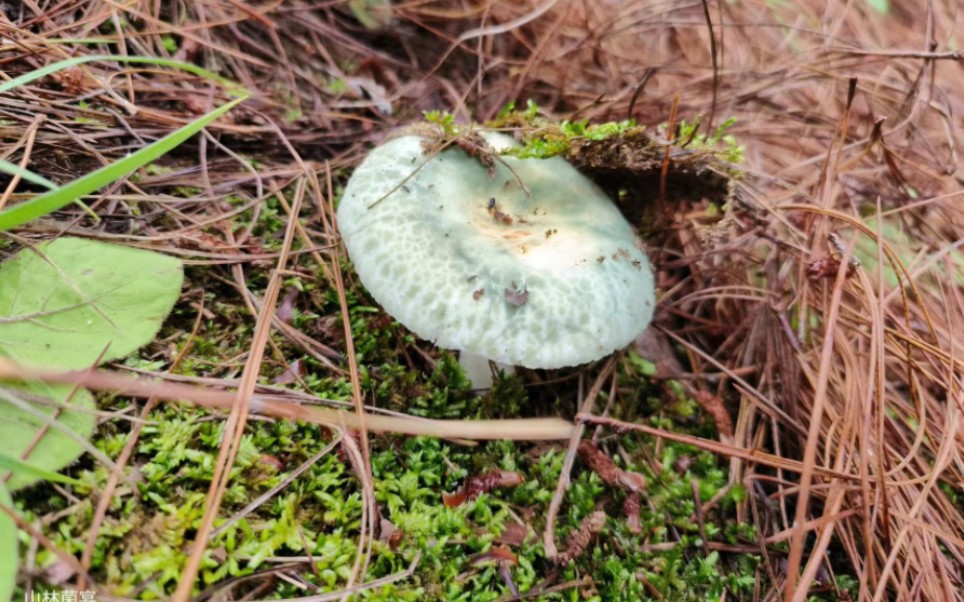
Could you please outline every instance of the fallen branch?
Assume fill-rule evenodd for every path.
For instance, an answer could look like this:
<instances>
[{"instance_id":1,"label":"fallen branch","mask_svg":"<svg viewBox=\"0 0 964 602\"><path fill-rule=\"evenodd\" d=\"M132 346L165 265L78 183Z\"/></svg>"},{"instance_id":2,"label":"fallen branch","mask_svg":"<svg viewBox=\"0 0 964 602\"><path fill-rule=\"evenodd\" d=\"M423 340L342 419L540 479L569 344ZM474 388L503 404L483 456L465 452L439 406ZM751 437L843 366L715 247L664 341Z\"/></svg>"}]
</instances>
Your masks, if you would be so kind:
<instances>
[{"instance_id":1,"label":"fallen branch","mask_svg":"<svg viewBox=\"0 0 964 602\"><path fill-rule=\"evenodd\" d=\"M168 401L185 401L208 408L230 409L237 394L234 390L219 390L178 383L147 380L103 370L65 371L49 371L22 365L6 358L0 358L0 379L72 384L99 391L144 398L154 397ZM432 420L413 417L387 416L364 413L364 426L368 431L409 435L472 440L568 440L576 427L571 423L559 418L546 418L503 420ZM360 427L358 414L333 409L307 406L279 400L265 399L253 394L249 400L251 412L274 417L313 423L329 427L354 430Z\"/></svg>"}]
</instances>

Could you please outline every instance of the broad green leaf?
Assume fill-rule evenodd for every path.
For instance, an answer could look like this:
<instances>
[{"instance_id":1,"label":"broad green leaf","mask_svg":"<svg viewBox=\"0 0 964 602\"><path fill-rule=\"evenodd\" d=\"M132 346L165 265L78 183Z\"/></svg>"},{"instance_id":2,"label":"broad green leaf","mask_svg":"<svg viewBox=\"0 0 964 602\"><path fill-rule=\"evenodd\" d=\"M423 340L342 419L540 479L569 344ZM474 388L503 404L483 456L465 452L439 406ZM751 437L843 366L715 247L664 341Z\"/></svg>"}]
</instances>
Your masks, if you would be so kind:
<instances>
[{"instance_id":1,"label":"broad green leaf","mask_svg":"<svg viewBox=\"0 0 964 602\"><path fill-rule=\"evenodd\" d=\"M7 602L12 600L17 572L18 556L18 544L16 524L8 514L0 509L0 602ZM0 505L7 509L13 510L13 503L10 495L4 484L0 481Z\"/></svg>"},{"instance_id":2,"label":"broad green leaf","mask_svg":"<svg viewBox=\"0 0 964 602\"><path fill-rule=\"evenodd\" d=\"M27 477L32 477L43 480L75 485L81 485L82 483L75 479L61 475L57 473L23 461L14 456L10 455L4 451L0 451L0 469L7 470L16 475L23 475ZM0 397L4 394L0 392Z\"/></svg>"},{"instance_id":3,"label":"broad green leaf","mask_svg":"<svg viewBox=\"0 0 964 602\"><path fill-rule=\"evenodd\" d=\"M12 403L4 390L0 388L0 437L6 454L21 458L45 424L40 418L29 414ZM74 462L85 450L82 444L59 429L48 427L47 431L26 457L25 462L44 471L55 472ZM3 385L6 389L24 393L22 398L40 397L83 410L92 410L96 407L92 395L85 389L74 390L70 385L46 385L42 383L31 383L26 385ZM58 423L84 439L89 439L95 426L95 417L90 413L60 408L55 405L31 404L36 409L52 417L59 410ZM15 472L7 483L10 490L16 490L34 483L43 477L22 472Z\"/></svg>"},{"instance_id":4,"label":"broad green leaf","mask_svg":"<svg viewBox=\"0 0 964 602\"><path fill-rule=\"evenodd\" d=\"M0 265L0 353L26 364L55 369L80 369L127 355L152 340L179 296L183 277L181 265L177 259L149 251L77 238L62 238L25 249Z\"/></svg>"},{"instance_id":5,"label":"broad green leaf","mask_svg":"<svg viewBox=\"0 0 964 602\"><path fill-rule=\"evenodd\" d=\"M155 160L187 140L206 126L247 98L242 96L212 111L145 147L125 157L81 177L63 186L39 195L28 201L20 203L0 212L0 232L11 229L59 209L79 198L96 190Z\"/></svg>"}]
</instances>

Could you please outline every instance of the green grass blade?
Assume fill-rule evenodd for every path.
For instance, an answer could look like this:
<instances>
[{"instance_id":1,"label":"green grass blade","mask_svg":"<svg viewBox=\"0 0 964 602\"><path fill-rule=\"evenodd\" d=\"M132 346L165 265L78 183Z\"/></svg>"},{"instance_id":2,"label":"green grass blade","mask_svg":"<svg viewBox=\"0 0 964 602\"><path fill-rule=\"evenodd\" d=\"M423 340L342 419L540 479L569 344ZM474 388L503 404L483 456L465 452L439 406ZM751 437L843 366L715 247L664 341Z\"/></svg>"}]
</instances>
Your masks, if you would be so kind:
<instances>
[{"instance_id":1,"label":"green grass blade","mask_svg":"<svg viewBox=\"0 0 964 602\"><path fill-rule=\"evenodd\" d=\"M4 172L13 176L18 176L23 180L46 188L52 190L57 188L57 185L51 181L33 172L13 163L0 159L0 171Z\"/></svg>"},{"instance_id":2,"label":"green grass blade","mask_svg":"<svg viewBox=\"0 0 964 602\"><path fill-rule=\"evenodd\" d=\"M0 481L0 534L0 602L12 602L16 584L19 560L18 547L18 529L15 521L6 513L15 511L11 497L4 484Z\"/></svg>"},{"instance_id":3,"label":"green grass blade","mask_svg":"<svg viewBox=\"0 0 964 602\"><path fill-rule=\"evenodd\" d=\"M99 38L94 37L92 38L46 38L44 41L48 43L57 44L119 44L118 39L109 37Z\"/></svg>"},{"instance_id":4,"label":"green grass blade","mask_svg":"<svg viewBox=\"0 0 964 602\"><path fill-rule=\"evenodd\" d=\"M14 473L18 473L27 475L43 480L75 485L83 485L80 481L33 465L0 451L0 469L8 470Z\"/></svg>"},{"instance_id":5,"label":"green grass blade","mask_svg":"<svg viewBox=\"0 0 964 602\"><path fill-rule=\"evenodd\" d=\"M209 80L217 82L223 85L233 94L247 95L247 91L242 88L239 84L210 71L193 64L174 60L154 57L111 55L92 55L88 56L79 56L50 64L0 84L0 93L6 92L56 72L82 64L96 61L134 63L142 63L178 69L189 72Z\"/></svg>"},{"instance_id":6,"label":"green grass blade","mask_svg":"<svg viewBox=\"0 0 964 602\"><path fill-rule=\"evenodd\" d=\"M19 175L23 181L27 181L46 188L49 190L54 190L58 188L56 184L40 175L14 164L4 160L0 160L0 172L4 172L15 176ZM80 209L86 212L96 223L100 223L100 218L90 207L83 203L78 199L73 200Z\"/></svg>"},{"instance_id":7,"label":"green grass blade","mask_svg":"<svg viewBox=\"0 0 964 602\"><path fill-rule=\"evenodd\" d=\"M0 232L5 231L57 210L77 199L96 190L153 161L179 145L248 97L244 96L233 100L147 146L124 158L77 179L57 189L50 191L0 212Z\"/></svg>"}]
</instances>

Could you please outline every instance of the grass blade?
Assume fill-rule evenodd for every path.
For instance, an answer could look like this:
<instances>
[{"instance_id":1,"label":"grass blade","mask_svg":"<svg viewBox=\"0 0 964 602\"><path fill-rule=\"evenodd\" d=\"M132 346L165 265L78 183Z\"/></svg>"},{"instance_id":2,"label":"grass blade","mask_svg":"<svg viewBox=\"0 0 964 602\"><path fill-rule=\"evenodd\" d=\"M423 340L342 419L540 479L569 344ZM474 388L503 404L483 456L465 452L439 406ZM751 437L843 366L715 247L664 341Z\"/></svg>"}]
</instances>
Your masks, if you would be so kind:
<instances>
[{"instance_id":1,"label":"grass blade","mask_svg":"<svg viewBox=\"0 0 964 602\"><path fill-rule=\"evenodd\" d=\"M90 173L67 184L0 212L0 232L5 231L57 210L82 196L90 193L153 161L179 145L247 98L243 95L214 110L147 146L122 159Z\"/></svg>"},{"instance_id":2,"label":"grass blade","mask_svg":"<svg viewBox=\"0 0 964 602\"><path fill-rule=\"evenodd\" d=\"M210 71L193 64L174 60L154 57L112 55L93 55L89 56L79 56L50 64L7 81L0 84L0 93L6 92L56 72L82 64L100 61L108 62L141 63L183 70L194 74L209 80L217 82L226 87L231 94L247 95L246 91L239 84Z\"/></svg>"},{"instance_id":3,"label":"grass blade","mask_svg":"<svg viewBox=\"0 0 964 602\"><path fill-rule=\"evenodd\" d=\"M33 172L8 161L0 160L0 172L4 172L12 176L18 176L23 180L43 187L52 190L57 188L57 184Z\"/></svg>"}]
</instances>

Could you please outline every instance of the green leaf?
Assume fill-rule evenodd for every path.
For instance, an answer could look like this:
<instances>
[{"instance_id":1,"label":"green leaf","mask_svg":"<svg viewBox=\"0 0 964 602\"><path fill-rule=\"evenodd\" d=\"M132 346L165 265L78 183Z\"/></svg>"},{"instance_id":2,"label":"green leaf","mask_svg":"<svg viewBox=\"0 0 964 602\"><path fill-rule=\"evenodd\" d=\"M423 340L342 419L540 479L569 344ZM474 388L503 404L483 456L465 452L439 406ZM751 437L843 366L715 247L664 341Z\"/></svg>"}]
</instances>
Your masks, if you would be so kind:
<instances>
[{"instance_id":1,"label":"green leaf","mask_svg":"<svg viewBox=\"0 0 964 602\"><path fill-rule=\"evenodd\" d=\"M0 265L0 353L23 363L53 369L80 369L125 356L152 340L179 296L183 277L181 265L177 259L149 251L77 238L62 238L20 251L16 256Z\"/></svg>"},{"instance_id":2,"label":"green leaf","mask_svg":"<svg viewBox=\"0 0 964 602\"><path fill-rule=\"evenodd\" d=\"M21 458L45 424L42 418L28 413L14 404L5 390L25 399L46 398L60 405L67 405L84 411L72 411L55 405L31 404L38 411L48 415L52 421L55 412L61 411L55 422L85 440L92 435L95 425L95 417L88 411L96 408L92 395L85 389L75 389L69 385L46 385L42 383L31 383L24 385L4 385L4 389L0 389L0 439L3 443L5 453ZM45 474L31 474L24 472L15 472L7 483L10 490L16 490L30 485L43 478L51 478L45 473L58 471L75 461L86 450L83 444L58 428L48 428L44 435L26 457L26 462Z\"/></svg>"},{"instance_id":3,"label":"green leaf","mask_svg":"<svg viewBox=\"0 0 964 602\"><path fill-rule=\"evenodd\" d=\"M66 484L81 485L82 483L76 479L70 478L23 461L14 456L10 455L6 452L0 450L0 469L9 470L11 473L34 477L38 479L57 482Z\"/></svg>"},{"instance_id":4,"label":"green leaf","mask_svg":"<svg viewBox=\"0 0 964 602\"><path fill-rule=\"evenodd\" d=\"M0 266L0 353L23 363L56 370L80 369L125 356L152 340L180 294L183 276L180 262L174 258L139 249L76 238L62 238L25 249ZM39 382L0 389L0 441L4 441L4 458L22 459L29 467L0 462L0 467L15 471L7 486L16 490L40 479L64 479L50 474L73 462L83 451L98 451L85 444L96 424L91 413L57 407L67 405L84 411L96 408L91 394L82 388L76 391L69 385L48 386ZM36 397L51 399L55 404L29 403ZM47 425L47 433L34 445L34 438Z\"/></svg>"},{"instance_id":5,"label":"green leaf","mask_svg":"<svg viewBox=\"0 0 964 602\"><path fill-rule=\"evenodd\" d=\"M18 556L18 550L17 527L12 518L0 509L0 602L7 602L12 600L17 572ZM4 484L0 481L0 505L9 510L13 510L13 503L10 495Z\"/></svg>"},{"instance_id":6,"label":"green leaf","mask_svg":"<svg viewBox=\"0 0 964 602\"><path fill-rule=\"evenodd\" d=\"M0 231L5 231L57 210L79 198L119 179L129 173L155 160L187 140L206 126L247 98L242 96L210 112L136 152L81 177L61 187L39 195L28 201L20 203L0 212Z\"/></svg>"},{"instance_id":7,"label":"green leaf","mask_svg":"<svg viewBox=\"0 0 964 602\"><path fill-rule=\"evenodd\" d=\"M0 160L0 171L4 172L10 175L19 176L25 181L41 186L50 190L58 188L56 184L45 178L8 161Z\"/></svg>"}]
</instances>

